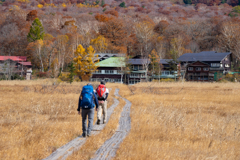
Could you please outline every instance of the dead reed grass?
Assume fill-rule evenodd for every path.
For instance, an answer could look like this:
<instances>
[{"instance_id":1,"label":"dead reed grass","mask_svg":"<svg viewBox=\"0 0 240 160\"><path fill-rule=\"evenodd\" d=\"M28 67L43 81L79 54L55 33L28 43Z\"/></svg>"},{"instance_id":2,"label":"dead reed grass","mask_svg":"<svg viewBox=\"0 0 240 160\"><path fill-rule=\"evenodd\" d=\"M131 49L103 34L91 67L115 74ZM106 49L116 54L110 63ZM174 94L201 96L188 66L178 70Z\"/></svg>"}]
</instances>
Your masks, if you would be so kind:
<instances>
[{"instance_id":1,"label":"dead reed grass","mask_svg":"<svg viewBox=\"0 0 240 160\"><path fill-rule=\"evenodd\" d=\"M107 87L112 89L110 94L108 106L113 103L112 98L115 88L120 88L120 95L128 99L132 102L131 113L132 129L118 150L115 159L204 159L240 159L240 88L240 84L236 83L143 83L131 86L115 84L107 84ZM76 110L79 96L82 86L87 83L59 84L55 81L51 80L27 81L1 81L0 86L0 159L41 159L46 157L59 147L81 134L81 116L78 115ZM96 136L91 136L80 150L72 155L69 159L89 159L102 144L113 135L118 125L119 118L124 102L120 99L120 103L111 117L109 122L103 131ZM94 83L94 88L98 85Z\"/></svg>"},{"instance_id":2,"label":"dead reed grass","mask_svg":"<svg viewBox=\"0 0 240 160\"><path fill-rule=\"evenodd\" d=\"M81 127L81 116L78 115L76 109L77 109L78 99L82 86L87 83L74 83L71 85L63 83L64 84L54 84L54 81L40 80L35 82L23 81L1 81L0 88L0 138L0 159L41 159L46 157L58 148L78 136L82 134ZM113 102L112 96L114 92L114 88L110 91L109 102L110 106ZM94 87L98 86L94 83Z\"/></svg>"},{"instance_id":3,"label":"dead reed grass","mask_svg":"<svg viewBox=\"0 0 240 160\"><path fill-rule=\"evenodd\" d=\"M240 83L150 83L144 83L129 87L130 92L120 90L120 94L123 95L132 102L131 114L132 128L130 133L121 145L117 153L116 159L138 159L142 160L149 159L224 159L233 160L240 159L240 102Z\"/></svg>"}]
</instances>

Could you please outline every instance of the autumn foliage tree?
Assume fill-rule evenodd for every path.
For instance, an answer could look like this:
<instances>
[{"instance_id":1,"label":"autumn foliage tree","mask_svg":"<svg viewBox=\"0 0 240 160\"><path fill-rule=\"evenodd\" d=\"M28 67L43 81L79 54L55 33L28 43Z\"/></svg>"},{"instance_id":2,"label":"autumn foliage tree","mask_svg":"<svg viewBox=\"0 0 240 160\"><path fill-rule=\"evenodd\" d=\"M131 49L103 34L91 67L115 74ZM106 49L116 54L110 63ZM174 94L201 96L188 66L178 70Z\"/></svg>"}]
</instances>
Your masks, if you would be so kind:
<instances>
[{"instance_id":1,"label":"autumn foliage tree","mask_svg":"<svg viewBox=\"0 0 240 160\"><path fill-rule=\"evenodd\" d=\"M77 49L74 54L75 54L75 58L73 60L75 64L76 72L76 73L82 81L83 80L89 80L89 79L92 75L92 73L96 71L97 67L95 62L94 61L95 56L94 55L95 52L92 46L89 46L86 51L82 46L83 45L79 45L77 48Z\"/></svg>"},{"instance_id":2,"label":"autumn foliage tree","mask_svg":"<svg viewBox=\"0 0 240 160\"><path fill-rule=\"evenodd\" d=\"M231 21L227 21L229 22L224 22L221 27L220 32L221 33L219 37L218 38L218 42L219 46L222 50L223 51L228 52L232 52L235 58L236 56L239 60L240 58L240 29L239 22Z\"/></svg>"},{"instance_id":3,"label":"autumn foliage tree","mask_svg":"<svg viewBox=\"0 0 240 160\"><path fill-rule=\"evenodd\" d=\"M151 54L149 54L150 65L150 69L149 69L152 75L160 75L160 69L161 71L160 64L160 58L157 52L153 49L151 52Z\"/></svg>"},{"instance_id":4,"label":"autumn foliage tree","mask_svg":"<svg viewBox=\"0 0 240 160\"><path fill-rule=\"evenodd\" d=\"M146 56L146 58L148 54L149 55L151 49L150 46L150 41L152 38L154 34L153 29L154 29L154 25L151 23L147 21L142 21L144 22L139 22L135 24L135 31L140 43L141 47L140 51L142 56Z\"/></svg>"},{"instance_id":5,"label":"autumn foliage tree","mask_svg":"<svg viewBox=\"0 0 240 160\"><path fill-rule=\"evenodd\" d=\"M31 51L32 55L33 59L34 57L35 63L38 66L42 72L44 72L44 69L47 63L46 62L46 58L45 60L46 56L44 54L43 49L42 51L43 47L44 44L42 39L39 40L37 40L33 42L29 43L28 48Z\"/></svg>"},{"instance_id":6,"label":"autumn foliage tree","mask_svg":"<svg viewBox=\"0 0 240 160\"><path fill-rule=\"evenodd\" d=\"M30 11L27 15L26 21L34 21L37 17L37 11L35 10L31 10L33 11Z\"/></svg>"},{"instance_id":7,"label":"autumn foliage tree","mask_svg":"<svg viewBox=\"0 0 240 160\"><path fill-rule=\"evenodd\" d=\"M108 45L105 38L104 37L100 35L101 36L99 36L96 38L91 40L91 44L95 49L97 52L102 53L106 52L107 47Z\"/></svg>"},{"instance_id":8,"label":"autumn foliage tree","mask_svg":"<svg viewBox=\"0 0 240 160\"><path fill-rule=\"evenodd\" d=\"M113 18L111 17L106 16L108 15L100 14L96 14L95 19L100 22L106 22L110 20L111 19Z\"/></svg>"},{"instance_id":9,"label":"autumn foliage tree","mask_svg":"<svg viewBox=\"0 0 240 160\"><path fill-rule=\"evenodd\" d=\"M106 22L101 26L100 25L99 33L105 37L108 40L109 44L109 49L116 53L122 52L126 52L127 49L125 45L126 42L127 32L125 27L123 21L122 21L118 19L112 19Z\"/></svg>"}]
</instances>

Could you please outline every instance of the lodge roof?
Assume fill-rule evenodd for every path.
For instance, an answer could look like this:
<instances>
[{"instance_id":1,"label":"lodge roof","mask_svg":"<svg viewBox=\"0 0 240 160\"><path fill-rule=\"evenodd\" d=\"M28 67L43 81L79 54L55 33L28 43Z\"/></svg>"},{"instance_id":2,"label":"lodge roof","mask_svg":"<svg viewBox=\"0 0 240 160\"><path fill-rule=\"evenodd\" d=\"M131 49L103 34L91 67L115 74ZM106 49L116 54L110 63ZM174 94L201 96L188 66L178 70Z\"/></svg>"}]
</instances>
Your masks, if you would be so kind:
<instances>
[{"instance_id":1,"label":"lodge roof","mask_svg":"<svg viewBox=\"0 0 240 160\"><path fill-rule=\"evenodd\" d=\"M95 56L99 56L94 58L96 59L93 60L102 60L106 59L110 57L123 57L126 55L122 53L95 53Z\"/></svg>"},{"instance_id":2,"label":"lodge roof","mask_svg":"<svg viewBox=\"0 0 240 160\"><path fill-rule=\"evenodd\" d=\"M4 61L9 59L13 61L26 61L27 57L25 56L0 56L0 61Z\"/></svg>"},{"instance_id":3,"label":"lodge roof","mask_svg":"<svg viewBox=\"0 0 240 160\"><path fill-rule=\"evenodd\" d=\"M108 58L97 63L96 65L99 67L125 67L125 58L123 57L112 57Z\"/></svg>"},{"instance_id":4,"label":"lodge roof","mask_svg":"<svg viewBox=\"0 0 240 160\"><path fill-rule=\"evenodd\" d=\"M177 59L182 62L187 62L202 61L206 62L213 61L221 61L228 55L232 53L230 52L222 53L218 53L214 51L202 51L204 52L196 53L188 53L184 54Z\"/></svg>"},{"instance_id":5,"label":"lodge roof","mask_svg":"<svg viewBox=\"0 0 240 160\"><path fill-rule=\"evenodd\" d=\"M162 65L166 64L170 64L168 63L174 59L160 59L160 64L164 64Z\"/></svg>"},{"instance_id":6,"label":"lodge roof","mask_svg":"<svg viewBox=\"0 0 240 160\"><path fill-rule=\"evenodd\" d=\"M149 59L129 59L129 61L128 62L133 65L141 65L150 63Z\"/></svg>"}]
</instances>

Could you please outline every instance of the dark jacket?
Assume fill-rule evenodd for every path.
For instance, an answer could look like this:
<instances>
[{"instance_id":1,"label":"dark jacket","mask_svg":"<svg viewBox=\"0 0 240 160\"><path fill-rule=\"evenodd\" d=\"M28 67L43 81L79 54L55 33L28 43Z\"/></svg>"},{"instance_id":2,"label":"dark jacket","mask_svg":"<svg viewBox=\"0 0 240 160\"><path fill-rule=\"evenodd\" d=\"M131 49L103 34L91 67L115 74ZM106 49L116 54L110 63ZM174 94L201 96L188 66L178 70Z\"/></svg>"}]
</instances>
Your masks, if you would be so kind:
<instances>
[{"instance_id":1,"label":"dark jacket","mask_svg":"<svg viewBox=\"0 0 240 160\"><path fill-rule=\"evenodd\" d=\"M99 105L98 102L96 94L95 95L94 90L92 93L93 97L92 97L94 101L95 105L94 103L93 105L88 108L89 109L93 109L95 106L96 104L96 108L98 108ZM77 111L80 111L80 108L82 108L81 104L82 98L82 91L79 98L78 107Z\"/></svg>"}]
</instances>

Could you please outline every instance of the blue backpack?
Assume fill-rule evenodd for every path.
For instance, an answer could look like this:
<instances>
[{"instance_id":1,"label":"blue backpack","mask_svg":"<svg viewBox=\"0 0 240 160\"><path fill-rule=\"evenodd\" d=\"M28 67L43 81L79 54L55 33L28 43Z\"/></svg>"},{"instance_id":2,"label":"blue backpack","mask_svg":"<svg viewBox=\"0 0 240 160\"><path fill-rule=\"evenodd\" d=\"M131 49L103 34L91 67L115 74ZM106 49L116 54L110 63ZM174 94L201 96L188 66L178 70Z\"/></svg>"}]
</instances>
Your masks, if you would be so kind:
<instances>
[{"instance_id":1,"label":"blue backpack","mask_svg":"<svg viewBox=\"0 0 240 160\"><path fill-rule=\"evenodd\" d=\"M82 89L82 96L81 107L84 108L90 109L94 106L93 97L94 96L93 93L93 87L90 85L86 85L88 86L84 86Z\"/></svg>"}]
</instances>

